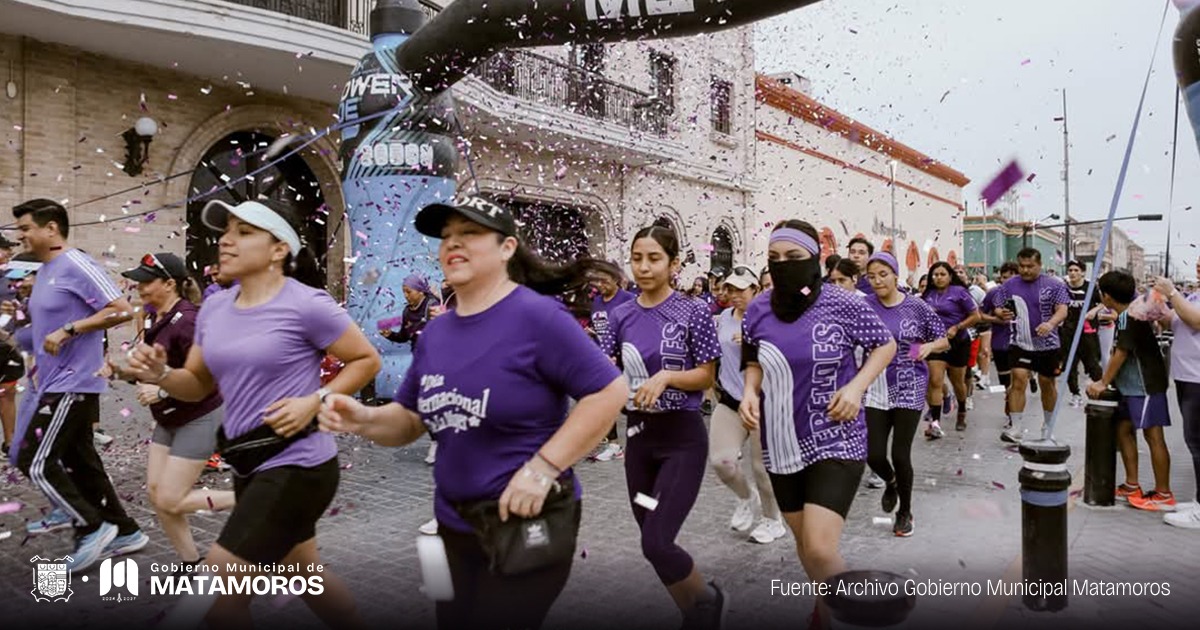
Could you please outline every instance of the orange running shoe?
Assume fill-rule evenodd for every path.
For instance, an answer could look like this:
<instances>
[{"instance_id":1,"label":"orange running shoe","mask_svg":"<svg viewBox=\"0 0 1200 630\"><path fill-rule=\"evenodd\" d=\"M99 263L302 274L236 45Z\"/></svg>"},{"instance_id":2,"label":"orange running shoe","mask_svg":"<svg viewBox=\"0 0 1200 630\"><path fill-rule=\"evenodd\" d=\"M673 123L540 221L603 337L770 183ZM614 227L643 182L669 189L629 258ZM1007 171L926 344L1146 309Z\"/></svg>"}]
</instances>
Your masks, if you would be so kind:
<instances>
[{"instance_id":1,"label":"orange running shoe","mask_svg":"<svg viewBox=\"0 0 1200 630\"><path fill-rule=\"evenodd\" d=\"M1138 509L1150 511L1173 512L1176 508L1176 503L1173 493L1160 493L1156 491L1152 491L1138 497L1130 496L1128 500L1130 505Z\"/></svg>"},{"instance_id":2,"label":"orange running shoe","mask_svg":"<svg viewBox=\"0 0 1200 630\"><path fill-rule=\"evenodd\" d=\"M1140 486L1133 486L1123 483L1115 489L1115 500L1127 502L1133 497L1142 498L1143 494Z\"/></svg>"}]
</instances>

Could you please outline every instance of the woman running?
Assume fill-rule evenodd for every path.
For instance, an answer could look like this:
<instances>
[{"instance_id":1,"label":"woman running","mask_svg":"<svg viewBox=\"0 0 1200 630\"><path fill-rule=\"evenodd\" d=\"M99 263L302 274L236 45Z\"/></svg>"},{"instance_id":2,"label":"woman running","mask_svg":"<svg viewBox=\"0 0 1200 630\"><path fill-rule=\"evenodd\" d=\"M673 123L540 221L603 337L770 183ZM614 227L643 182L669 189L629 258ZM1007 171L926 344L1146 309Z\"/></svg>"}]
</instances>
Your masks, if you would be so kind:
<instances>
[{"instance_id":1,"label":"woman running","mask_svg":"<svg viewBox=\"0 0 1200 630\"><path fill-rule=\"evenodd\" d=\"M184 564L185 571L193 572L201 558L185 515L204 509L215 511L228 509L234 506L234 492L193 489L217 445L217 432L222 419L220 394L214 390L197 403L173 399L159 384L141 383L136 390L139 403L149 407L156 424L150 445L146 476L149 497L164 532ZM121 274L137 283L137 290L147 315L142 336L146 344L162 346L166 354L166 365L171 368L183 368L193 342L201 295L199 287L187 274L183 260L171 253L147 253L141 260L140 266ZM118 362L111 366L119 379L126 375Z\"/></svg>"},{"instance_id":2,"label":"woman running","mask_svg":"<svg viewBox=\"0 0 1200 630\"><path fill-rule=\"evenodd\" d=\"M895 536L907 537L912 535L914 528L911 500L914 475L910 451L924 405L922 394L927 390L928 370L925 361L928 355L950 349L944 324L930 306L918 297L902 293L898 288L899 264L889 252L879 252L869 258L866 275L874 292L867 301L887 326L898 343L897 352L887 368L868 389L866 400L866 419L868 431L868 464L887 484L881 500L883 511L890 514L900 502L893 529ZM888 435L893 434L890 463L888 457Z\"/></svg>"},{"instance_id":3,"label":"woman running","mask_svg":"<svg viewBox=\"0 0 1200 630\"><path fill-rule=\"evenodd\" d=\"M485 197L459 196L448 202L424 207L416 216L416 230L440 241L439 262L458 299L456 308L430 321L392 404L368 408L347 396L333 395L319 415L323 430L357 433L387 447L412 443L427 431L438 434L439 454L434 468L435 512L446 552L454 594L452 600L436 604L438 628L539 628L570 574L579 522L580 489L570 468L601 441L628 394L624 379L553 295L587 282L586 265L549 266L518 241L516 225L510 210ZM526 561L525 553L491 556L479 539L503 521L518 527L544 527L542 539L569 541L540 561L512 568L507 561ZM579 401L568 413L568 398Z\"/></svg>"},{"instance_id":4,"label":"woman running","mask_svg":"<svg viewBox=\"0 0 1200 630\"><path fill-rule=\"evenodd\" d=\"M969 331L980 318L979 309L964 282L948 263L940 260L930 268L929 281L922 294L922 298L933 308L946 327L946 335L950 342L949 350L931 355L927 358L930 372L927 399L930 410L930 423L924 434L929 439L938 439L945 436L940 424L941 417L950 407L950 392L945 385L947 374L957 403L956 431L966 430L966 403L967 393L966 372L970 357L971 341Z\"/></svg>"},{"instance_id":5,"label":"woman running","mask_svg":"<svg viewBox=\"0 0 1200 630\"><path fill-rule=\"evenodd\" d=\"M762 428L765 464L781 511L796 540L798 556L810 581L820 582L846 569L838 547L843 526L864 470L867 453L867 431L861 404L869 385L883 372L895 353L896 344L886 326L864 300L848 292L822 288L818 233L808 222L789 219L776 225L770 237L768 259L776 287L750 304L743 323L743 359L746 363L744 396L739 412L748 429ZM818 626L828 626L828 612L819 599L812 622ZM854 349L861 346L867 354L861 369L855 366Z\"/></svg>"},{"instance_id":6,"label":"woman running","mask_svg":"<svg viewBox=\"0 0 1200 630\"><path fill-rule=\"evenodd\" d=\"M380 321L380 333L384 338L397 343L409 343L411 348L415 348L418 337L431 318L436 314L435 308L441 306L441 301L432 292L426 279L416 274L411 274L403 280L402 289L407 305L398 323L393 319Z\"/></svg>"},{"instance_id":7,"label":"woman running","mask_svg":"<svg viewBox=\"0 0 1200 630\"><path fill-rule=\"evenodd\" d=\"M852 293L855 293L861 296L866 296L857 289L861 271L856 263L851 258L841 258L833 267L829 274L830 283Z\"/></svg>"},{"instance_id":8,"label":"woman running","mask_svg":"<svg viewBox=\"0 0 1200 630\"><path fill-rule=\"evenodd\" d=\"M729 526L740 532L750 531L750 540L764 544L772 542L786 534L762 458L761 438L758 431L747 431L738 415L744 384L742 372L742 323L746 308L758 292L757 278L748 267L738 266L723 283L732 305L717 317L717 327L721 350L716 387L718 401L710 422L709 462L721 480L739 499ZM756 490L749 485L741 460L743 453L748 454ZM762 516L756 525L755 516L759 511ZM750 448L746 443L749 436Z\"/></svg>"},{"instance_id":9,"label":"woman running","mask_svg":"<svg viewBox=\"0 0 1200 630\"><path fill-rule=\"evenodd\" d=\"M631 246L631 269L642 294L612 311L607 335L601 340L602 348L622 366L633 393L627 406L626 483L633 513L641 532L642 551L682 613L685 627L719 628L725 608L725 594L715 582L706 582L690 555L675 541L699 493L708 460L708 438L700 410L704 392L714 384L715 362L721 353L713 318L705 302L689 298L673 290L669 281L680 270L679 243L673 229L653 225L636 233Z\"/></svg>"},{"instance_id":10,"label":"woman running","mask_svg":"<svg viewBox=\"0 0 1200 630\"><path fill-rule=\"evenodd\" d=\"M133 352L128 372L139 380L158 385L173 400L200 402L219 389L226 405L221 432L223 457L234 469L236 503L204 565L215 570L218 579L239 580L251 573L230 570L243 566L280 564L299 568L289 578L323 577L324 594L302 596L313 612L331 627L363 627L352 596L340 579L312 569L321 565L314 528L334 497L340 476L334 436L316 431L315 417L322 400L334 392L352 394L368 383L380 367L381 359L358 327L323 288L312 252L301 245L302 219L291 205L266 199L233 205L211 200L201 213L204 224L222 234L218 242L221 273L241 284L211 296L198 315L194 342L182 368L171 369L167 348L142 344ZM251 594L219 595L206 616L211 627L251 626ZM345 368L325 387L320 386L320 363L327 352L342 361Z\"/></svg>"}]
</instances>

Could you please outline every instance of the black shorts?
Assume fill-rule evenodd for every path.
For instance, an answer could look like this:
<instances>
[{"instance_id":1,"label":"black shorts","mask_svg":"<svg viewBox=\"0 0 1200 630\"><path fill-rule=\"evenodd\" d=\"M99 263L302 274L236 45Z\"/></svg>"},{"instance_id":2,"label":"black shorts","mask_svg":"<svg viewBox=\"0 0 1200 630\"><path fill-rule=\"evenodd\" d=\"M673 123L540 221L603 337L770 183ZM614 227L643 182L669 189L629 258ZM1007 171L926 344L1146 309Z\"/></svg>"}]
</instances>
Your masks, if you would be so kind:
<instances>
[{"instance_id":1,"label":"black shorts","mask_svg":"<svg viewBox=\"0 0 1200 630\"><path fill-rule=\"evenodd\" d=\"M1061 372L1061 355L1058 349L1038 351L1029 351L1014 345L1010 347L1009 358L1011 369L1022 369L1032 371L1043 377L1050 378L1056 378Z\"/></svg>"},{"instance_id":2,"label":"black shorts","mask_svg":"<svg viewBox=\"0 0 1200 630\"><path fill-rule=\"evenodd\" d=\"M992 347L992 362L1000 384L1006 387L1009 385L1011 378L1011 354L1009 348L999 349Z\"/></svg>"},{"instance_id":3,"label":"black shorts","mask_svg":"<svg viewBox=\"0 0 1200 630\"><path fill-rule=\"evenodd\" d=\"M315 537L315 525L331 503L337 489L340 473L339 460L335 457L314 467L283 466L254 473L244 478L234 476L235 505L216 543L238 557L253 563L267 564L280 561L298 544Z\"/></svg>"},{"instance_id":4,"label":"black shorts","mask_svg":"<svg viewBox=\"0 0 1200 630\"><path fill-rule=\"evenodd\" d=\"M779 509L785 513L799 512L804 509L805 504L810 503L827 508L846 518L858 488L866 462L840 459L827 459L810 464L799 472L781 475L773 473L769 475Z\"/></svg>"},{"instance_id":5,"label":"black shorts","mask_svg":"<svg viewBox=\"0 0 1200 630\"><path fill-rule=\"evenodd\" d=\"M950 349L944 352L932 354L927 357L927 361L939 361L947 363L949 367L959 368L963 368L967 367L970 361L971 346L972 342L970 338L957 338L950 341Z\"/></svg>"},{"instance_id":6,"label":"black shorts","mask_svg":"<svg viewBox=\"0 0 1200 630\"><path fill-rule=\"evenodd\" d=\"M0 343L0 383L8 384L18 381L25 375L25 362L19 350L8 344L4 343Z\"/></svg>"}]
</instances>

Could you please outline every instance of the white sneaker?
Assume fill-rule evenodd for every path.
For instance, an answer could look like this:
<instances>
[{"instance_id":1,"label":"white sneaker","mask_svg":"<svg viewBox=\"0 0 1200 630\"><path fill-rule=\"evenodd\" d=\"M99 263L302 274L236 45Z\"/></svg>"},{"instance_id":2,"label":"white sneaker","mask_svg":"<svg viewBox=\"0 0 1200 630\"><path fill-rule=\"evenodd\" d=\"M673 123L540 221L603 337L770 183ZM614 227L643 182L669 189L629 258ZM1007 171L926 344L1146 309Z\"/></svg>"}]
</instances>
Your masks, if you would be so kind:
<instances>
[{"instance_id":1,"label":"white sneaker","mask_svg":"<svg viewBox=\"0 0 1200 630\"><path fill-rule=\"evenodd\" d=\"M883 479L873 472L871 472L866 480L866 484L868 488L877 489L883 488L886 484Z\"/></svg>"},{"instance_id":2,"label":"white sneaker","mask_svg":"<svg viewBox=\"0 0 1200 630\"><path fill-rule=\"evenodd\" d=\"M756 492L752 491L751 497L744 500L739 499L730 523L731 528L740 532L748 532L754 525L754 521L758 500L758 496Z\"/></svg>"},{"instance_id":3,"label":"white sneaker","mask_svg":"<svg viewBox=\"0 0 1200 630\"><path fill-rule=\"evenodd\" d=\"M965 405L965 409L968 411L974 410L974 407L973 398L969 397L966 400Z\"/></svg>"},{"instance_id":4,"label":"white sneaker","mask_svg":"<svg viewBox=\"0 0 1200 630\"><path fill-rule=\"evenodd\" d=\"M428 465L433 465L436 461L437 441L431 443L426 456L424 460Z\"/></svg>"},{"instance_id":5,"label":"white sneaker","mask_svg":"<svg viewBox=\"0 0 1200 630\"><path fill-rule=\"evenodd\" d=\"M1169 525L1187 529L1195 529L1200 530L1200 505L1196 504L1191 504L1191 509L1178 509L1174 512L1164 514L1164 522Z\"/></svg>"},{"instance_id":6,"label":"white sneaker","mask_svg":"<svg viewBox=\"0 0 1200 630\"><path fill-rule=\"evenodd\" d=\"M101 447L106 446L114 441L113 437L108 435L100 430L96 430L94 433L94 444Z\"/></svg>"},{"instance_id":7,"label":"white sneaker","mask_svg":"<svg viewBox=\"0 0 1200 630\"><path fill-rule=\"evenodd\" d=\"M419 532L424 535L436 535L438 531L438 523L436 518L433 518L419 527Z\"/></svg>"},{"instance_id":8,"label":"white sneaker","mask_svg":"<svg viewBox=\"0 0 1200 630\"><path fill-rule=\"evenodd\" d=\"M768 544L784 536L787 531L781 521L764 517L759 522L750 535L750 540L762 544Z\"/></svg>"},{"instance_id":9,"label":"white sneaker","mask_svg":"<svg viewBox=\"0 0 1200 630\"><path fill-rule=\"evenodd\" d=\"M606 462L614 459L619 459L623 458L623 448L616 442L609 442L601 446L601 447L594 457L596 461Z\"/></svg>"}]
</instances>

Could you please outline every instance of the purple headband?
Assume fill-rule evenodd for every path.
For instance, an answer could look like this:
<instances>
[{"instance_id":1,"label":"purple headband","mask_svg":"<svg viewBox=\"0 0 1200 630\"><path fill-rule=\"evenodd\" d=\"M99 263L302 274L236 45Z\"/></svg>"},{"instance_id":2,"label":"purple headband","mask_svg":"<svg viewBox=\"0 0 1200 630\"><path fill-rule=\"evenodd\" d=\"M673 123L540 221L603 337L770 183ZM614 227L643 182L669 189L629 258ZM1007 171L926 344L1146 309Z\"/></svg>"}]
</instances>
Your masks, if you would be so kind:
<instances>
[{"instance_id":1,"label":"purple headband","mask_svg":"<svg viewBox=\"0 0 1200 630\"><path fill-rule=\"evenodd\" d=\"M818 243L812 237L800 230L792 228L785 227L776 230L771 233L769 243L782 242L788 242L800 246L806 250L811 254L816 255L820 250Z\"/></svg>"},{"instance_id":2,"label":"purple headband","mask_svg":"<svg viewBox=\"0 0 1200 630\"><path fill-rule=\"evenodd\" d=\"M403 287L423 293L429 293L430 289L427 281L419 275L415 274L411 274L404 279L403 283Z\"/></svg>"},{"instance_id":3,"label":"purple headband","mask_svg":"<svg viewBox=\"0 0 1200 630\"><path fill-rule=\"evenodd\" d=\"M890 267L895 275L899 276L899 265L897 259L891 254L885 251L881 251L870 256L868 260L868 265L872 262L878 261L883 263Z\"/></svg>"}]
</instances>

